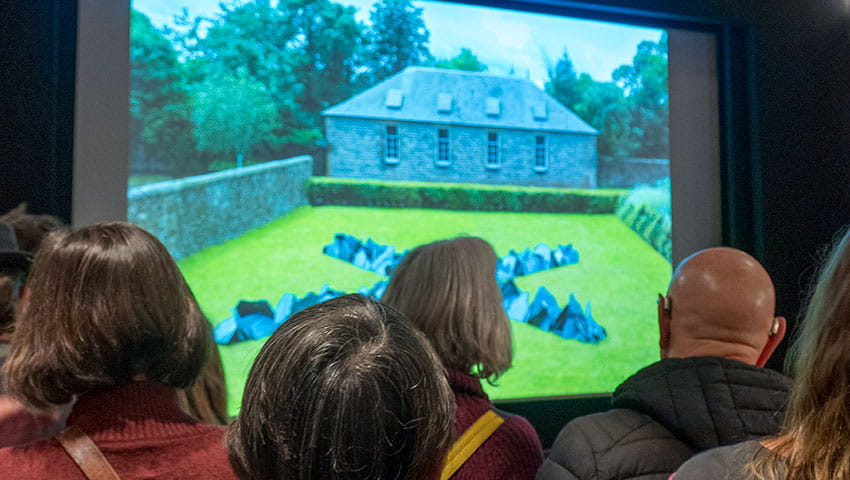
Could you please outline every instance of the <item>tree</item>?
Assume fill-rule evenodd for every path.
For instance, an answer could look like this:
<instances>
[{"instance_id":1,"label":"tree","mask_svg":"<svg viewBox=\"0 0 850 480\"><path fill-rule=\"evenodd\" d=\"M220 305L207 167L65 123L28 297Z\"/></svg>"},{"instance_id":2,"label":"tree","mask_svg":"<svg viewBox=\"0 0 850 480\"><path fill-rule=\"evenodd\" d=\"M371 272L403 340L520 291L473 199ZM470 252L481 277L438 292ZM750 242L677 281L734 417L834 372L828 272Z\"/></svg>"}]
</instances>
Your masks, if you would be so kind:
<instances>
[{"instance_id":1,"label":"tree","mask_svg":"<svg viewBox=\"0 0 850 480\"><path fill-rule=\"evenodd\" d=\"M568 53L566 49L553 67L548 61L547 70L549 81L545 84L544 89L563 104L569 108L574 110L574 106L580 101L581 95L578 84L578 77Z\"/></svg>"},{"instance_id":2,"label":"tree","mask_svg":"<svg viewBox=\"0 0 850 480\"><path fill-rule=\"evenodd\" d=\"M593 127L599 131L597 146L599 154L605 156L628 156L635 147L631 132L631 112L626 102L622 88L611 82L597 82L585 73L577 75L568 54L565 50L563 55L554 66L548 67L549 80L545 85L545 90Z\"/></svg>"},{"instance_id":3,"label":"tree","mask_svg":"<svg viewBox=\"0 0 850 480\"><path fill-rule=\"evenodd\" d=\"M298 61L294 68L300 87L297 102L306 114L310 127L320 128L319 112L350 97L355 91L355 72L361 69L364 39L363 27L355 20L356 9L326 0L280 0L277 7L283 14L284 20L294 28L295 33L288 43L290 54L295 54Z\"/></svg>"},{"instance_id":4,"label":"tree","mask_svg":"<svg viewBox=\"0 0 850 480\"><path fill-rule=\"evenodd\" d=\"M477 57L467 48L461 48L461 52L454 58L446 60L439 60L435 62L434 66L438 68L480 72L486 71L488 67L479 61Z\"/></svg>"},{"instance_id":5,"label":"tree","mask_svg":"<svg viewBox=\"0 0 850 480\"><path fill-rule=\"evenodd\" d=\"M370 13L371 27L367 34L368 42L368 66L373 76L372 82L376 82L404 69L405 67L425 64L431 57L428 47L430 35L422 18L422 9L413 6L410 0L382 0L374 4Z\"/></svg>"},{"instance_id":6,"label":"tree","mask_svg":"<svg viewBox=\"0 0 850 480\"><path fill-rule=\"evenodd\" d=\"M669 109L667 35L665 31L658 42L644 41L639 44L631 65L620 66L613 73L613 78L626 92L632 115L632 131L633 141L639 145L634 152L636 156L669 158Z\"/></svg>"},{"instance_id":7,"label":"tree","mask_svg":"<svg viewBox=\"0 0 850 480\"><path fill-rule=\"evenodd\" d=\"M245 68L239 68L235 76L227 73L208 79L197 92L195 108L195 124L194 133L197 140L199 149L216 153L234 153L237 167L241 167L251 148L260 142L273 140L273 131L278 123L277 112L272 97L264 86L250 76Z\"/></svg>"},{"instance_id":8,"label":"tree","mask_svg":"<svg viewBox=\"0 0 850 480\"><path fill-rule=\"evenodd\" d=\"M190 101L177 52L167 38L153 26L146 16L134 10L131 13L131 38L130 61L131 67L130 110L131 150L134 162L142 158L178 173L193 173L199 169L198 158L192 133Z\"/></svg>"}]
</instances>

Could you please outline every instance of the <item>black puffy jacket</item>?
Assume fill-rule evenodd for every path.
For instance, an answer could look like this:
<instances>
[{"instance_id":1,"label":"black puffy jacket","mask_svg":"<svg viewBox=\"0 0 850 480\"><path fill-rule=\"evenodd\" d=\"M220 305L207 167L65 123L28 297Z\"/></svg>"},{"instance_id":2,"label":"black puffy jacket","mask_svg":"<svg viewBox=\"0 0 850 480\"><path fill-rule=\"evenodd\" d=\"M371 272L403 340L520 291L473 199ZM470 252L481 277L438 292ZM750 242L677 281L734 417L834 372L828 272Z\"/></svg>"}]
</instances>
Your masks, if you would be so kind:
<instances>
[{"instance_id":1,"label":"black puffy jacket","mask_svg":"<svg viewBox=\"0 0 850 480\"><path fill-rule=\"evenodd\" d=\"M612 397L612 410L575 419L563 428L537 475L537 480L593 479L598 480L618 479L665 480L688 458L710 448L774 434L778 432L787 399L791 379L777 372L718 357L696 357L692 358L661 360L639 371L618 387Z\"/></svg>"}]
</instances>

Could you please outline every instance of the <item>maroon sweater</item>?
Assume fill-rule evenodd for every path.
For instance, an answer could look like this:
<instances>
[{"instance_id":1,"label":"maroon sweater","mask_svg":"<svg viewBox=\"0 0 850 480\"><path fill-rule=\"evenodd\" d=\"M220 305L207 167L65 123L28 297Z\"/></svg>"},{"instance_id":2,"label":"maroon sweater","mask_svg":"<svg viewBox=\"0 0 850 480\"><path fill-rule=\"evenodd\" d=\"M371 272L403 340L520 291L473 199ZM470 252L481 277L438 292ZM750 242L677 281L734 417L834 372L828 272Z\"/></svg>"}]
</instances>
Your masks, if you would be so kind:
<instances>
[{"instance_id":1,"label":"maroon sweater","mask_svg":"<svg viewBox=\"0 0 850 480\"><path fill-rule=\"evenodd\" d=\"M213 479L232 480L237 478L231 468L222 442L223 428L199 423L179 410L175 389L158 383L148 382L136 382L131 384L89 393L81 397L74 406L66 424L75 426L89 435L116 471L122 480L145 479ZM24 447L0 449L0 471L3 478L23 480L42 479L86 480L82 473L55 439L50 438Z\"/></svg>"},{"instance_id":2,"label":"maroon sweater","mask_svg":"<svg viewBox=\"0 0 850 480\"><path fill-rule=\"evenodd\" d=\"M473 480L482 479L491 480L506 479L514 480L533 479L543 460L540 440L532 425L523 417L514 415L508 417L505 421L464 464L453 476L451 480ZM459 436L482 415L493 406L488 397L481 387L480 380L472 375L450 370L448 377L450 385L455 395L457 405L454 435Z\"/></svg>"}]
</instances>

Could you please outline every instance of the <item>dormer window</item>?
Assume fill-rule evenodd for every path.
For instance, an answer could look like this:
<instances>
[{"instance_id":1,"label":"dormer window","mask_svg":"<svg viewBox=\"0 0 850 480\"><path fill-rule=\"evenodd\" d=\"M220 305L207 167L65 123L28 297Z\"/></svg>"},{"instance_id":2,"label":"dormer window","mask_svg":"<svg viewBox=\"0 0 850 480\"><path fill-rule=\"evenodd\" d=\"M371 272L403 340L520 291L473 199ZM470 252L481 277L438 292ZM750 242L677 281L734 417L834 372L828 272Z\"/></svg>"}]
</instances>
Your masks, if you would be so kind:
<instances>
[{"instance_id":1,"label":"dormer window","mask_svg":"<svg viewBox=\"0 0 850 480\"><path fill-rule=\"evenodd\" d=\"M500 100L495 97L487 97L486 102L486 115L489 117L499 117L501 113L501 109Z\"/></svg>"},{"instance_id":2,"label":"dormer window","mask_svg":"<svg viewBox=\"0 0 850 480\"><path fill-rule=\"evenodd\" d=\"M548 113L546 104L542 102L535 102L531 104L533 117L535 121L546 121L548 117Z\"/></svg>"},{"instance_id":3,"label":"dormer window","mask_svg":"<svg viewBox=\"0 0 850 480\"><path fill-rule=\"evenodd\" d=\"M437 101L437 109L438 113L444 114L451 113L453 100L452 95L447 93L439 93Z\"/></svg>"},{"instance_id":4,"label":"dormer window","mask_svg":"<svg viewBox=\"0 0 850 480\"><path fill-rule=\"evenodd\" d=\"M389 89L386 94L385 103L386 108L391 109L401 109L403 105L404 95L403 90L399 89Z\"/></svg>"}]
</instances>

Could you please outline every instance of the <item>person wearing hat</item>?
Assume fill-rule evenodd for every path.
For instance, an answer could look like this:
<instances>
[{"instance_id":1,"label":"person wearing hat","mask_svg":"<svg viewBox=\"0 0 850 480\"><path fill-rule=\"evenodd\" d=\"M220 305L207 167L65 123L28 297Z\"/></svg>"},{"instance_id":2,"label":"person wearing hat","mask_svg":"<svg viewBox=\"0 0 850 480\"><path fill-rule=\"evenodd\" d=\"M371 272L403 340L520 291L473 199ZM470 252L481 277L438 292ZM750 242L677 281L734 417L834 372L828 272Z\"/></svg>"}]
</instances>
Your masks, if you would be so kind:
<instances>
[{"instance_id":1,"label":"person wearing hat","mask_svg":"<svg viewBox=\"0 0 850 480\"><path fill-rule=\"evenodd\" d=\"M15 303L22 293L28 270L33 258L32 254L19 248L14 228L7 223L0 221L0 365L4 364L10 348L11 331L14 326L14 315ZM43 414L36 415L26 411L20 403L7 395L2 395L2 383L0 383L0 446L20 445L42 438L51 436L63 428L69 408Z\"/></svg>"}]
</instances>

